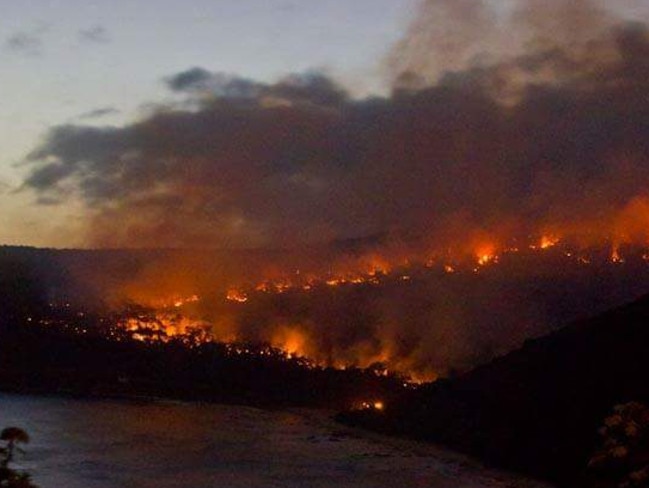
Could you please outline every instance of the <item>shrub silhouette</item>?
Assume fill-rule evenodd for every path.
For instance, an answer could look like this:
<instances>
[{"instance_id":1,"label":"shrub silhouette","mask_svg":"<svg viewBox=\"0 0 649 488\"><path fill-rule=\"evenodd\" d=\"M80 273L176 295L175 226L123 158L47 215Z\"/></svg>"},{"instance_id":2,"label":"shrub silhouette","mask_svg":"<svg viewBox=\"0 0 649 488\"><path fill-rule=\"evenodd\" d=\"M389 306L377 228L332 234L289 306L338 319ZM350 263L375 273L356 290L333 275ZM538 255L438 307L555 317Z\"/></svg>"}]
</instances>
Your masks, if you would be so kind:
<instances>
[{"instance_id":1,"label":"shrub silhouette","mask_svg":"<svg viewBox=\"0 0 649 488\"><path fill-rule=\"evenodd\" d=\"M588 466L588 482L587 486L597 488L637 488L649 486L649 407L637 402L632 402L615 406L613 414L604 419L604 425L599 431L603 441L600 448L591 459Z\"/></svg>"}]
</instances>

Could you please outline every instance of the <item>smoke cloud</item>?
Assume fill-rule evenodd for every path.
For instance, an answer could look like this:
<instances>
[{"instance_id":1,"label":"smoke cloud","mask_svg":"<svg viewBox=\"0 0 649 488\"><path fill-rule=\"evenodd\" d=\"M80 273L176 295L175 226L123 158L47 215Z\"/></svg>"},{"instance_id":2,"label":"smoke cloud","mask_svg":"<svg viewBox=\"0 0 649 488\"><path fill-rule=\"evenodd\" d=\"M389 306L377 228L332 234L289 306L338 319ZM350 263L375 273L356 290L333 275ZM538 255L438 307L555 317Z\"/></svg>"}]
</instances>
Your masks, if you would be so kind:
<instances>
[{"instance_id":1,"label":"smoke cloud","mask_svg":"<svg viewBox=\"0 0 649 488\"><path fill-rule=\"evenodd\" d=\"M603 222L647 192L648 121L649 40L645 23L624 23L588 1L520 2L508 16L491 11L485 2L428 0L404 39L393 50L394 91L391 97L354 100L333 80L319 73L288 76L272 85L196 68L168 77L168 88L187 97L190 106L164 108L136 123L122 127L61 126L53 128L44 142L27 157L32 170L24 186L49 197L75 194L87 203L90 218L88 244L104 246L238 247L287 246L381 233L441 233L459 219L463 225L487 229L519 222L531 227L572 226L592 217ZM514 40L512 48L503 50L506 35Z\"/></svg>"}]
</instances>

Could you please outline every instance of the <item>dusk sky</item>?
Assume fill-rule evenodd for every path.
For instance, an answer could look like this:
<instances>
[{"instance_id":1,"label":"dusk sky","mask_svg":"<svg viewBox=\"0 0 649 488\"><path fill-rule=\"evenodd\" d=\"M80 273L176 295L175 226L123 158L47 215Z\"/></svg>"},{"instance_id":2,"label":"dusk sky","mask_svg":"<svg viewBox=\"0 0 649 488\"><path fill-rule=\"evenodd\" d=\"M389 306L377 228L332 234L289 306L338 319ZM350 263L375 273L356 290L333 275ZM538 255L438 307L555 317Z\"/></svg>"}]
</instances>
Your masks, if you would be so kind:
<instances>
[{"instance_id":1,"label":"dusk sky","mask_svg":"<svg viewBox=\"0 0 649 488\"><path fill-rule=\"evenodd\" d=\"M4 2L0 22L2 109L0 116L0 206L0 243L64 246L82 244L78 208L69 202L63 207L34 205L34 195L14 192L21 184L26 169L15 167L37 144L51 126L68 123L102 125L124 123L140 117L147 104L161 103L172 97L163 82L166 77L195 66L264 81L272 81L291 73L309 70L321 70L334 76L359 95L386 89L381 66L385 54L407 26L418 0L316 1L262 0L227 1L196 0L189 2L178 0L117 0L113 2L77 0L35 0L24 2Z\"/></svg>"},{"instance_id":2,"label":"dusk sky","mask_svg":"<svg viewBox=\"0 0 649 488\"><path fill-rule=\"evenodd\" d=\"M642 91L648 8L642 0L595 1L477 0L343 0L127 1L36 0L7 3L0 21L2 108L0 115L0 243L45 246L179 246L205 243L219 247L274 245L361 236L383 231L437 228L458 214L472 225L535 218L545 225L550 217L567 222L566 209L592 213L590 202L557 201L556 193L568 194L562 184L587 181L605 204L621 212L633 205L645 208L646 143ZM595 107L603 97L577 103L574 94L610 90L604 79L639 87L608 96L610 108ZM558 103L569 97L575 122L558 146L549 119L565 120ZM632 186L610 185L611 152L625 152L623 180ZM548 107L552 116L526 134L516 134L523 120L539 120ZM529 200L520 216L503 212L522 199ZM412 104L393 94L403 90L421 97ZM538 100L541 85L552 89L553 97ZM590 143L611 136L607 149ZM593 134L593 113L597 119L598 134ZM511 129L497 125L504 116Z\"/></svg>"}]
</instances>

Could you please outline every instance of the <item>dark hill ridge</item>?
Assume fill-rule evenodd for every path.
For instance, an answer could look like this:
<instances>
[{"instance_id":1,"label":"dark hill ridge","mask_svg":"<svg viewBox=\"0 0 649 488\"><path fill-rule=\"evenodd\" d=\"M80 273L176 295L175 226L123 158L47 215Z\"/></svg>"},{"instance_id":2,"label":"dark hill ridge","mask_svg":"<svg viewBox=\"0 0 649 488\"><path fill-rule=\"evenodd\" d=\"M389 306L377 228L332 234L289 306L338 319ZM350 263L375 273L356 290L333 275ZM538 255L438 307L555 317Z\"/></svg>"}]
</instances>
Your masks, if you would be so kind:
<instances>
[{"instance_id":1,"label":"dark hill ridge","mask_svg":"<svg viewBox=\"0 0 649 488\"><path fill-rule=\"evenodd\" d=\"M649 295L638 301L577 323L539 339L527 341L523 347L461 377L429 385L400 399L381 415L376 412L359 412L341 415L342 420L396 434L436 441L478 456L495 465L523 472L559 483L563 486L573 486L585 468L598 440L597 429L614 405L631 401L649 402Z\"/></svg>"}]
</instances>

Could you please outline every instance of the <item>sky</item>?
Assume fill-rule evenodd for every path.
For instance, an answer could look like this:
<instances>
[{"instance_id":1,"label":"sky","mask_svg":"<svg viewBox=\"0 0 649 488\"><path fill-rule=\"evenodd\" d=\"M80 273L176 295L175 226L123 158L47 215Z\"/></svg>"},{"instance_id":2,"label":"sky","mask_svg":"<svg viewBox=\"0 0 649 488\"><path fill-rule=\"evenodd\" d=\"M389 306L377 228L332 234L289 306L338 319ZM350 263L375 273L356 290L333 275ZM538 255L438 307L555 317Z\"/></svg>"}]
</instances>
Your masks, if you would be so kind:
<instances>
[{"instance_id":1,"label":"sky","mask_svg":"<svg viewBox=\"0 0 649 488\"><path fill-rule=\"evenodd\" d=\"M281 247L388 233L467 241L470 235L550 231L608 238L623 242L640 237L649 243L649 147L648 108L649 6L642 0L361 0L122 1L38 0L6 3L0 23L1 88L0 137L0 243L58 247Z\"/></svg>"},{"instance_id":2,"label":"sky","mask_svg":"<svg viewBox=\"0 0 649 488\"><path fill-rule=\"evenodd\" d=\"M384 89L381 63L390 46L398 39L413 14L416 0L367 0L350 2L338 0L243 0L236 2L224 0L116 0L111 2L82 0L37 0L18 2L4 0L0 23L1 97L0 128L0 243L46 246L83 246L83 206L70 200L63 206L41 206L34 203L34 195L17 191L28 169L21 162L46 134L50 127L66 123L101 125L122 124L142 116L149 104L165 103L171 96L164 83L165 78L195 66L263 81L272 81L289 73L317 70L335 75L358 94Z\"/></svg>"}]
</instances>

